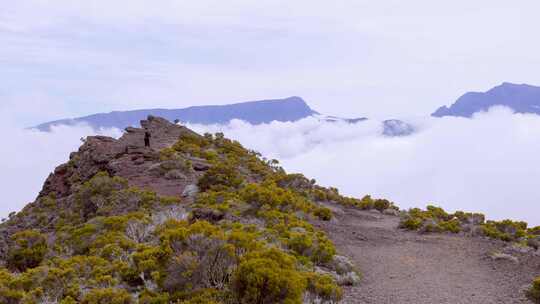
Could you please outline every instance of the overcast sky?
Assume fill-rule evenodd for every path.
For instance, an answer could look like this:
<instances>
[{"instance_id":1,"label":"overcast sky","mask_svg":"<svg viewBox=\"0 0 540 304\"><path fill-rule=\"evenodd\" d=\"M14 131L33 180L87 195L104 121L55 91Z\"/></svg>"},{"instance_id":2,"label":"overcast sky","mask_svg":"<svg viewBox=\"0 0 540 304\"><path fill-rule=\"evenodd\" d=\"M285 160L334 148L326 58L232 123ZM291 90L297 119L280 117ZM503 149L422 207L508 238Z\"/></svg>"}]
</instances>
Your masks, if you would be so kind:
<instances>
[{"instance_id":1,"label":"overcast sky","mask_svg":"<svg viewBox=\"0 0 540 304\"><path fill-rule=\"evenodd\" d=\"M22 127L43 121L104 111L154 107L182 107L201 104L218 104L295 95L304 97L313 108L325 114L387 118L426 115L441 105L451 103L464 92L474 90L484 91L505 81L540 85L540 42L538 38L540 1L516 1L481 0L435 1L429 0L387 1L278 1L199 0L187 1L96 0L92 1L62 0L18 0L4 2L0 11L0 87L1 111Z\"/></svg>"}]
</instances>

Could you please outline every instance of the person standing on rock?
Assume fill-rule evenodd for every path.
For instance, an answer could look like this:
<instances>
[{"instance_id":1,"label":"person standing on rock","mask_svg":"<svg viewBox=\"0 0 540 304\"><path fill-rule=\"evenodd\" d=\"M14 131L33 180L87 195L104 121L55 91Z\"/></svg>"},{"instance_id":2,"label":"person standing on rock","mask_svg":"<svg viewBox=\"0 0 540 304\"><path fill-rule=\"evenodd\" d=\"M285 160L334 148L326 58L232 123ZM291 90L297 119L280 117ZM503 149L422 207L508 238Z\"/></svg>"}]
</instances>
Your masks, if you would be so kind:
<instances>
[{"instance_id":1,"label":"person standing on rock","mask_svg":"<svg viewBox=\"0 0 540 304\"><path fill-rule=\"evenodd\" d=\"M149 131L145 131L144 142L145 143L145 147L150 147L150 141L151 135Z\"/></svg>"}]
</instances>

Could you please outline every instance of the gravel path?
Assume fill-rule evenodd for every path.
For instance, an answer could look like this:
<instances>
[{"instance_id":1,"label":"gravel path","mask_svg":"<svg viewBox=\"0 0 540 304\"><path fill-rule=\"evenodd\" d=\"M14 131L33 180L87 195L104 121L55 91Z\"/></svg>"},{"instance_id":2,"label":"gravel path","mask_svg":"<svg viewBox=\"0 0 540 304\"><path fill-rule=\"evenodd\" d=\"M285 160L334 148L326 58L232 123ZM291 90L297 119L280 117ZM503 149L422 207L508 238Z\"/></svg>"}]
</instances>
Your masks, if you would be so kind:
<instances>
[{"instance_id":1,"label":"gravel path","mask_svg":"<svg viewBox=\"0 0 540 304\"><path fill-rule=\"evenodd\" d=\"M351 209L344 210L334 205L337 214L336 219L329 223L317 223L320 227L327 231L341 253L350 257L363 274L362 284L356 287L346 288L344 303L362 303L391 304L402 303L421 304L450 303L454 304L529 303L523 295L523 290L540 272L540 258L529 255L516 255L519 259L519 263L506 260L492 260L489 255L496 251L501 251L505 243L478 238L472 238L456 235L438 234L422 235L397 229L398 217Z\"/></svg>"}]
</instances>

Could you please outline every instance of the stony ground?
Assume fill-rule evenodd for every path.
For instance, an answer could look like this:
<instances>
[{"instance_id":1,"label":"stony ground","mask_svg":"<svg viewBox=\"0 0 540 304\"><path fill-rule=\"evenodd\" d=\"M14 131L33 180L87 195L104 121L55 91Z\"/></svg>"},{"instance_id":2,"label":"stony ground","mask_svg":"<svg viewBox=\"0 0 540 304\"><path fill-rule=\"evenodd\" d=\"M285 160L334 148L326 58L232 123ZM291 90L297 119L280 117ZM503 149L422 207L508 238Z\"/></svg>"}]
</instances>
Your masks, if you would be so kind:
<instances>
[{"instance_id":1,"label":"stony ground","mask_svg":"<svg viewBox=\"0 0 540 304\"><path fill-rule=\"evenodd\" d=\"M506 244L497 241L456 235L440 234L421 235L417 233L397 229L399 218L395 216L384 215L371 211L361 211L333 206L337 214L336 219L329 223L318 223L319 226L327 231L341 253L349 256L363 274L363 280L359 287L346 288L344 303L394 304L399 303L424 304L444 303L461 304L479 303L484 304L499 303L503 304L522 303L529 303L524 296L523 290L540 272L540 257L529 254L512 253L518 258L518 262L507 260L493 260L491 256L493 252L503 251Z\"/></svg>"}]
</instances>

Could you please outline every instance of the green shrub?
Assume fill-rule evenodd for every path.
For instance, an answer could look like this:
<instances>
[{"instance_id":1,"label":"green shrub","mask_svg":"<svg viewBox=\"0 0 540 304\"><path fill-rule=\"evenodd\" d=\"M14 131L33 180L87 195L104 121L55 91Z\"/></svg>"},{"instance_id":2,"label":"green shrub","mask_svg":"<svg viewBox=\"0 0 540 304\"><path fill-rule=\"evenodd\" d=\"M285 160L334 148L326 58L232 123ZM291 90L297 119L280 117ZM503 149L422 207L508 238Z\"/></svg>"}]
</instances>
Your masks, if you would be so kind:
<instances>
[{"instance_id":1,"label":"green shrub","mask_svg":"<svg viewBox=\"0 0 540 304\"><path fill-rule=\"evenodd\" d=\"M13 235L11 239L13 242L8 251L7 264L9 268L16 269L20 271L24 271L29 268L33 268L39 266L48 250L48 248L45 236L36 230L24 230Z\"/></svg>"},{"instance_id":2,"label":"green shrub","mask_svg":"<svg viewBox=\"0 0 540 304\"><path fill-rule=\"evenodd\" d=\"M180 296L180 300L177 304L218 304L222 303L221 298L227 298L227 295L224 293L212 288L207 288L209 289L204 289L189 293Z\"/></svg>"},{"instance_id":3,"label":"green shrub","mask_svg":"<svg viewBox=\"0 0 540 304\"><path fill-rule=\"evenodd\" d=\"M239 302L243 304L260 303L279 303L302 304L302 295L306 289L306 279L300 272L295 269L296 262L294 258L276 249L271 249L265 252L253 254L247 257L240 264L234 275L233 290Z\"/></svg>"},{"instance_id":4,"label":"green shrub","mask_svg":"<svg viewBox=\"0 0 540 304\"><path fill-rule=\"evenodd\" d=\"M392 205L389 200L383 199L378 199L374 201L373 208L381 212L386 209L390 208L391 204Z\"/></svg>"},{"instance_id":5,"label":"green shrub","mask_svg":"<svg viewBox=\"0 0 540 304\"><path fill-rule=\"evenodd\" d=\"M202 192L206 191L210 189L217 190L225 190L231 188L236 188L240 186L244 179L240 176L236 167L230 163L226 162L221 162L214 165L208 170L205 173L198 181L198 186Z\"/></svg>"},{"instance_id":6,"label":"green shrub","mask_svg":"<svg viewBox=\"0 0 540 304\"><path fill-rule=\"evenodd\" d=\"M174 159L176 155L176 150L170 147L166 148L165 148L160 151L160 160L164 161L167 160Z\"/></svg>"},{"instance_id":7,"label":"green shrub","mask_svg":"<svg viewBox=\"0 0 540 304\"><path fill-rule=\"evenodd\" d=\"M291 233L291 236L288 241L288 247L295 252L300 255L307 255L309 251L312 251L312 247L314 246L314 242L310 235L306 233Z\"/></svg>"},{"instance_id":8,"label":"green shrub","mask_svg":"<svg viewBox=\"0 0 540 304\"><path fill-rule=\"evenodd\" d=\"M128 292L123 289L106 288L102 289L93 289L88 292L82 299L81 304L129 304L133 303L133 300Z\"/></svg>"},{"instance_id":9,"label":"green shrub","mask_svg":"<svg viewBox=\"0 0 540 304\"><path fill-rule=\"evenodd\" d=\"M315 245L313 249L314 251L311 256L311 259L315 264L320 265L330 262L335 254L336 254L336 250L332 242L327 238L325 234L321 232L316 233Z\"/></svg>"},{"instance_id":10,"label":"green shrub","mask_svg":"<svg viewBox=\"0 0 540 304\"><path fill-rule=\"evenodd\" d=\"M440 222L439 225L443 231L445 231L455 233L459 233L461 230L461 226L459 220L455 219L456 220L451 220Z\"/></svg>"},{"instance_id":11,"label":"green shrub","mask_svg":"<svg viewBox=\"0 0 540 304\"><path fill-rule=\"evenodd\" d=\"M534 235L540 235L540 226L535 226L537 227L530 228L528 229L528 233Z\"/></svg>"},{"instance_id":12,"label":"green shrub","mask_svg":"<svg viewBox=\"0 0 540 304\"><path fill-rule=\"evenodd\" d=\"M400 221L399 226L401 228L407 229L410 230L417 230L421 228L423 223L422 219L415 217L409 215Z\"/></svg>"},{"instance_id":13,"label":"green shrub","mask_svg":"<svg viewBox=\"0 0 540 304\"><path fill-rule=\"evenodd\" d=\"M540 303L540 276L533 281L533 282L530 288L527 293L527 295L531 301L532 301L535 303Z\"/></svg>"},{"instance_id":14,"label":"green shrub","mask_svg":"<svg viewBox=\"0 0 540 304\"><path fill-rule=\"evenodd\" d=\"M324 207L320 207L315 210L314 215L318 217L318 218L322 220L327 221L331 220L333 216L332 211L328 208Z\"/></svg>"},{"instance_id":15,"label":"green shrub","mask_svg":"<svg viewBox=\"0 0 540 304\"><path fill-rule=\"evenodd\" d=\"M23 298L25 294L24 290L19 290L13 287L14 276L10 272L5 269L0 268L0 303L11 304L19 304Z\"/></svg>"},{"instance_id":16,"label":"green shrub","mask_svg":"<svg viewBox=\"0 0 540 304\"><path fill-rule=\"evenodd\" d=\"M70 296L68 296L66 297L59 302L59 304L77 304L77 301Z\"/></svg>"},{"instance_id":17,"label":"green shrub","mask_svg":"<svg viewBox=\"0 0 540 304\"><path fill-rule=\"evenodd\" d=\"M335 303L339 302L342 298L342 291L340 287L336 283L332 276L313 273L308 275L308 282L307 289L309 293L322 301L322 303ZM315 303L314 299L311 300Z\"/></svg>"},{"instance_id":18,"label":"green shrub","mask_svg":"<svg viewBox=\"0 0 540 304\"><path fill-rule=\"evenodd\" d=\"M510 220L505 220L501 221L488 221L481 226L484 234L485 235L491 238L500 239L504 241L515 241L527 235L527 223L523 222L517 222Z\"/></svg>"},{"instance_id":19,"label":"green shrub","mask_svg":"<svg viewBox=\"0 0 540 304\"><path fill-rule=\"evenodd\" d=\"M432 218L434 218L440 220L447 221L454 217L449 214L443 209L442 208L431 205L429 205L425 208L427 209L426 213L427 212L426 216Z\"/></svg>"},{"instance_id":20,"label":"green shrub","mask_svg":"<svg viewBox=\"0 0 540 304\"><path fill-rule=\"evenodd\" d=\"M320 189L315 189L313 192L314 197L316 201L326 201L328 200L326 192L325 192Z\"/></svg>"},{"instance_id":21,"label":"green shrub","mask_svg":"<svg viewBox=\"0 0 540 304\"><path fill-rule=\"evenodd\" d=\"M374 208L374 200L368 195L367 195L363 197L358 204L358 207L361 209L365 210L369 210Z\"/></svg>"},{"instance_id":22,"label":"green shrub","mask_svg":"<svg viewBox=\"0 0 540 304\"><path fill-rule=\"evenodd\" d=\"M138 304L167 304L171 303L170 298L168 293L161 293L153 292L146 290L145 290L139 295L139 299Z\"/></svg>"}]
</instances>

